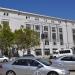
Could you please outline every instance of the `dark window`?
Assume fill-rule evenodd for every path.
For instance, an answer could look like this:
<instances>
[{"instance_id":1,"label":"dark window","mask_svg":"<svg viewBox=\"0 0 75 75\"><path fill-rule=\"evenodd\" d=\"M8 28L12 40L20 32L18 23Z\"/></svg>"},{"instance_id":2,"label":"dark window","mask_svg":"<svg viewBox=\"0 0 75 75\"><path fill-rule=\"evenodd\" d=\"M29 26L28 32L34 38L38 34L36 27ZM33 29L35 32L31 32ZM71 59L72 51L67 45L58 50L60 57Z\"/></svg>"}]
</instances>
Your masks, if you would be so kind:
<instances>
[{"instance_id":1,"label":"dark window","mask_svg":"<svg viewBox=\"0 0 75 75\"><path fill-rule=\"evenodd\" d=\"M34 60L28 59L28 64L29 62L30 66L38 66L40 63Z\"/></svg>"},{"instance_id":2,"label":"dark window","mask_svg":"<svg viewBox=\"0 0 75 75\"><path fill-rule=\"evenodd\" d=\"M26 29L31 29L31 25L30 24L26 24Z\"/></svg>"},{"instance_id":3,"label":"dark window","mask_svg":"<svg viewBox=\"0 0 75 75\"><path fill-rule=\"evenodd\" d=\"M55 40L56 40L56 33L52 33L52 39Z\"/></svg>"},{"instance_id":4,"label":"dark window","mask_svg":"<svg viewBox=\"0 0 75 75\"><path fill-rule=\"evenodd\" d=\"M44 31L48 31L48 26L44 26Z\"/></svg>"},{"instance_id":5,"label":"dark window","mask_svg":"<svg viewBox=\"0 0 75 75\"><path fill-rule=\"evenodd\" d=\"M70 53L70 50L62 50L64 51L59 51L60 54L69 53Z\"/></svg>"},{"instance_id":6,"label":"dark window","mask_svg":"<svg viewBox=\"0 0 75 75\"><path fill-rule=\"evenodd\" d=\"M48 32L44 32L44 39L48 39Z\"/></svg>"},{"instance_id":7,"label":"dark window","mask_svg":"<svg viewBox=\"0 0 75 75\"><path fill-rule=\"evenodd\" d=\"M58 48L53 48L53 54L58 54L57 49Z\"/></svg>"},{"instance_id":8,"label":"dark window","mask_svg":"<svg viewBox=\"0 0 75 75\"><path fill-rule=\"evenodd\" d=\"M40 30L40 26L39 25L35 25L35 29L38 30Z\"/></svg>"},{"instance_id":9,"label":"dark window","mask_svg":"<svg viewBox=\"0 0 75 75\"><path fill-rule=\"evenodd\" d=\"M73 36L73 40L75 46L75 29L72 30Z\"/></svg>"},{"instance_id":10,"label":"dark window","mask_svg":"<svg viewBox=\"0 0 75 75\"><path fill-rule=\"evenodd\" d=\"M53 45L56 45L57 44L56 41L53 41Z\"/></svg>"},{"instance_id":11,"label":"dark window","mask_svg":"<svg viewBox=\"0 0 75 75\"><path fill-rule=\"evenodd\" d=\"M5 13L4 14L5 16Z\"/></svg>"},{"instance_id":12,"label":"dark window","mask_svg":"<svg viewBox=\"0 0 75 75\"><path fill-rule=\"evenodd\" d=\"M70 57L64 57L60 60L67 61L72 61L72 58Z\"/></svg>"},{"instance_id":13,"label":"dark window","mask_svg":"<svg viewBox=\"0 0 75 75\"><path fill-rule=\"evenodd\" d=\"M59 28L59 32L62 32L62 28Z\"/></svg>"},{"instance_id":14,"label":"dark window","mask_svg":"<svg viewBox=\"0 0 75 75\"><path fill-rule=\"evenodd\" d=\"M55 27L52 27L52 32L56 32Z\"/></svg>"},{"instance_id":15,"label":"dark window","mask_svg":"<svg viewBox=\"0 0 75 75\"><path fill-rule=\"evenodd\" d=\"M45 45L49 45L49 40L45 40Z\"/></svg>"},{"instance_id":16,"label":"dark window","mask_svg":"<svg viewBox=\"0 0 75 75\"><path fill-rule=\"evenodd\" d=\"M27 60L25 59L18 59L20 60L16 60L13 64L14 65L24 66L28 66Z\"/></svg>"},{"instance_id":17,"label":"dark window","mask_svg":"<svg viewBox=\"0 0 75 75\"><path fill-rule=\"evenodd\" d=\"M58 52L53 51L53 54L58 54Z\"/></svg>"},{"instance_id":18,"label":"dark window","mask_svg":"<svg viewBox=\"0 0 75 75\"><path fill-rule=\"evenodd\" d=\"M72 61L75 61L75 57L73 55L72 57Z\"/></svg>"},{"instance_id":19,"label":"dark window","mask_svg":"<svg viewBox=\"0 0 75 75\"><path fill-rule=\"evenodd\" d=\"M44 49L45 55L50 55L50 49Z\"/></svg>"},{"instance_id":20,"label":"dark window","mask_svg":"<svg viewBox=\"0 0 75 75\"><path fill-rule=\"evenodd\" d=\"M43 59L39 58L41 59L37 59L37 60L47 66L50 66L51 64L48 60L41 58Z\"/></svg>"},{"instance_id":21,"label":"dark window","mask_svg":"<svg viewBox=\"0 0 75 75\"><path fill-rule=\"evenodd\" d=\"M42 49L35 49L35 53L37 56L42 55L41 50Z\"/></svg>"},{"instance_id":22,"label":"dark window","mask_svg":"<svg viewBox=\"0 0 75 75\"><path fill-rule=\"evenodd\" d=\"M5 14L5 11L3 15L8 16L10 14L6 12Z\"/></svg>"},{"instance_id":23,"label":"dark window","mask_svg":"<svg viewBox=\"0 0 75 75\"><path fill-rule=\"evenodd\" d=\"M52 33L53 45L56 45L56 33Z\"/></svg>"},{"instance_id":24,"label":"dark window","mask_svg":"<svg viewBox=\"0 0 75 75\"><path fill-rule=\"evenodd\" d=\"M30 16L26 16L26 19L30 19Z\"/></svg>"},{"instance_id":25,"label":"dark window","mask_svg":"<svg viewBox=\"0 0 75 75\"><path fill-rule=\"evenodd\" d=\"M7 12L7 17L9 15Z\"/></svg>"}]
</instances>

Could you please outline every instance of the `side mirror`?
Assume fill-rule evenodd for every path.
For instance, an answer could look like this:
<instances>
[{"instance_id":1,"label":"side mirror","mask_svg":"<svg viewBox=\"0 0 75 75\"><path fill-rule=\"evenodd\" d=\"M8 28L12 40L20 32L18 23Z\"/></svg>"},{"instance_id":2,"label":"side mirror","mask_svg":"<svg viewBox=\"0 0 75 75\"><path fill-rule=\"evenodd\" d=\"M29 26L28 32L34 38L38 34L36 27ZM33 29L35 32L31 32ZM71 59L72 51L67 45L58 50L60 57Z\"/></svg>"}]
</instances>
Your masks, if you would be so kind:
<instances>
[{"instance_id":1,"label":"side mirror","mask_svg":"<svg viewBox=\"0 0 75 75\"><path fill-rule=\"evenodd\" d=\"M39 64L37 67L39 68L43 67L43 66Z\"/></svg>"}]
</instances>

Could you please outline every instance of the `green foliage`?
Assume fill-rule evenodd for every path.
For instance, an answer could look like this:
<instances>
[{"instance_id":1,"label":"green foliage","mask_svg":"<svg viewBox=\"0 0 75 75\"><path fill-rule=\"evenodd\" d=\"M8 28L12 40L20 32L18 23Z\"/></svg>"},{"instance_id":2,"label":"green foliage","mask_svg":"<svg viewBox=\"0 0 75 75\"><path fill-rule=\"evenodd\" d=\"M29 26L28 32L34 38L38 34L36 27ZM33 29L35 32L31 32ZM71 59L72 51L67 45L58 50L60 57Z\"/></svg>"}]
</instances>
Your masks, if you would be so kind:
<instances>
[{"instance_id":1,"label":"green foliage","mask_svg":"<svg viewBox=\"0 0 75 75\"><path fill-rule=\"evenodd\" d=\"M39 45L39 38L38 33L32 30L28 29L27 29L21 28L23 29L16 30L15 33L15 42L18 46L19 47L28 49L37 45Z\"/></svg>"},{"instance_id":2,"label":"green foliage","mask_svg":"<svg viewBox=\"0 0 75 75\"><path fill-rule=\"evenodd\" d=\"M0 24L0 48L5 51L9 49L7 48L10 47L12 45L14 37L14 35L11 31L10 27L9 26L5 21L2 26Z\"/></svg>"},{"instance_id":3,"label":"green foliage","mask_svg":"<svg viewBox=\"0 0 75 75\"><path fill-rule=\"evenodd\" d=\"M13 47L11 46L16 44L18 48L30 49L32 47L39 45L39 40L40 42L39 37L38 33L32 30L28 29L24 29L22 25L21 28L17 30L14 31L16 32L12 32L10 28L9 23L5 21L3 21L3 25L0 25L0 49L5 50L3 51L8 52L8 48L11 47Z\"/></svg>"}]
</instances>

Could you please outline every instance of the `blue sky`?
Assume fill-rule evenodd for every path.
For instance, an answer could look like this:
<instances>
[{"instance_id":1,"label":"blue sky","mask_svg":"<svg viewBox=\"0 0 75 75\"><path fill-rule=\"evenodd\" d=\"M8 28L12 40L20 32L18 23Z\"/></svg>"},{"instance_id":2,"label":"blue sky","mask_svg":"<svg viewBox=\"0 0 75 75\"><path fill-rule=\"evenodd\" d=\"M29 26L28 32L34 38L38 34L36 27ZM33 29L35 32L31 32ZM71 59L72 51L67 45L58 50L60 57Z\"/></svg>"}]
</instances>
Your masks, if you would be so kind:
<instances>
[{"instance_id":1,"label":"blue sky","mask_svg":"<svg viewBox=\"0 0 75 75\"><path fill-rule=\"evenodd\" d=\"M40 14L49 16L58 17L66 19L70 19L75 20L75 0L0 0L0 7L10 8L19 10L28 12Z\"/></svg>"}]
</instances>

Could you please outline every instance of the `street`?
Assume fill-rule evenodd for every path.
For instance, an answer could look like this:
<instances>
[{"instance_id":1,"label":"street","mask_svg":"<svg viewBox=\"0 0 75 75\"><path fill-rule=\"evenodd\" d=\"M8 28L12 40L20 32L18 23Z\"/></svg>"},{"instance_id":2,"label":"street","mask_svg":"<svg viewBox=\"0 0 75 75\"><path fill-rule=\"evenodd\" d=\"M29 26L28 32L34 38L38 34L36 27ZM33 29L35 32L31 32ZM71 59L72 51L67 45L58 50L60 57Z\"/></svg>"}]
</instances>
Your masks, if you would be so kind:
<instances>
[{"instance_id":1,"label":"street","mask_svg":"<svg viewBox=\"0 0 75 75\"><path fill-rule=\"evenodd\" d=\"M75 71L73 71L69 73L71 74L69 75L75 75Z\"/></svg>"}]
</instances>

